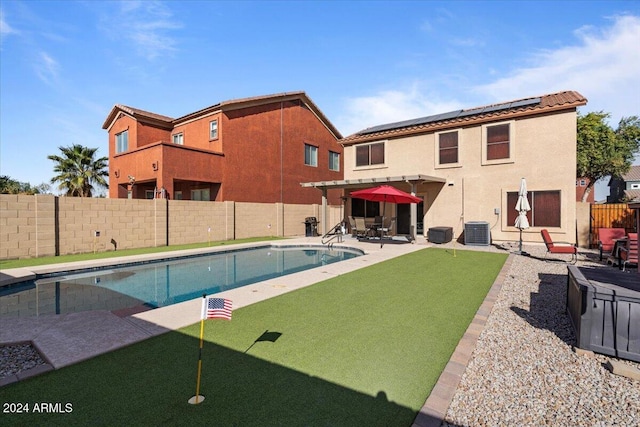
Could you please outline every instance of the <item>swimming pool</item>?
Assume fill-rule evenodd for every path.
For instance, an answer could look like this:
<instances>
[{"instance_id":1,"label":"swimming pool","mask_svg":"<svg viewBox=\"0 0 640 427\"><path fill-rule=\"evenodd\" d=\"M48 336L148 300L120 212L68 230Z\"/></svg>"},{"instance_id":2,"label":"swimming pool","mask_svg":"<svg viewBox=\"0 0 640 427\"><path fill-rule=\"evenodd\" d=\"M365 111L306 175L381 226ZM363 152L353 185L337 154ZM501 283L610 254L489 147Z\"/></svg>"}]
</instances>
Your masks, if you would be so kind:
<instances>
[{"instance_id":1,"label":"swimming pool","mask_svg":"<svg viewBox=\"0 0 640 427\"><path fill-rule=\"evenodd\" d=\"M0 316L35 316L97 310L115 311L128 309L141 310L161 307L201 297L203 293L211 294L349 259L364 254L356 249L310 246L282 246L278 245L224 251L211 254L139 264L68 274L63 273L0 288Z\"/></svg>"}]
</instances>

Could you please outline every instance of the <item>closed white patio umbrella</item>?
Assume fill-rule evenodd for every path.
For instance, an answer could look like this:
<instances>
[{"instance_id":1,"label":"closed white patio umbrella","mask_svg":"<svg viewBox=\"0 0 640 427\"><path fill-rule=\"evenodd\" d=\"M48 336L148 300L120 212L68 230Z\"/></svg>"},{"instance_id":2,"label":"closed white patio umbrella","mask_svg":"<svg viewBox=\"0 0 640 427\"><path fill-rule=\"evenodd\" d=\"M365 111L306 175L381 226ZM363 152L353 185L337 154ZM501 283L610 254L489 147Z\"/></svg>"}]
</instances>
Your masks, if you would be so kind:
<instances>
[{"instance_id":1,"label":"closed white patio umbrella","mask_svg":"<svg viewBox=\"0 0 640 427\"><path fill-rule=\"evenodd\" d=\"M520 188L517 201L515 208L518 212L515 222L514 226L520 230L519 249L517 253L523 255L529 255L522 251L522 230L530 228L530 225L527 216L527 212L531 210L531 208L527 198L527 187L525 178L522 178L521 181Z\"/></svg>"}]
</instances>

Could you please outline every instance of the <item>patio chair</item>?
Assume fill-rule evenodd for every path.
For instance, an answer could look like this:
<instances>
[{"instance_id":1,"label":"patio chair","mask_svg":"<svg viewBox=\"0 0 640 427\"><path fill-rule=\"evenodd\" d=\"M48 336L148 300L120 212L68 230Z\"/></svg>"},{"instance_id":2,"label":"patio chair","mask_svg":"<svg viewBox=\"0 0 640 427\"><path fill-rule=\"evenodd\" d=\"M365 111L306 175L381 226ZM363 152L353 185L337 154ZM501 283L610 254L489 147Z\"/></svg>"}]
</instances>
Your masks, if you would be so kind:
<instances>
[{"instance_id":1,"label":"patio chair","mask_svg":"<svg viewBox=\"0 0 640 427\"><path fill-rule=\"evenodd\" d=\"M351 234L352 234L352 237L356 237L357 235L357 230L355 220L353 216L348 216L349 225Z\"/></svg>"},{"instance_id":2,"label":"patio chair","mask_svg":"<svg viewBox=\"0 0 640 427\"><path fill-rule=\"evenodd\" d=\"M542 229L541 232L542 237L547 249L545 256L550 253L555 254L572 254L571 261L574 264L577 260L577 246L574 244L566 242L554 242L551 238L547 229Z\"/></svg>"},{"instance_id":3,"label":"patio chair","mask_svg":"<svg viewBox=\"0 0 640 427\"><path fill-rule=\"evenodd\" d=\"M383 226L378 228L378 233L381 238L391 238L395 233L395 227L396 217L392 217L390 222L388 226L385 227L383 223Z\"/></svg>"},{"instance_id":4,"label":"patio chair","mask_svg":"<svg viewBox=\"0 0 640 427\"><path fill-rule=\"evenodd\" d=\"M627 242L626 247L621 247L619 251L619 266L621 266L622 270L625 271L626 265L629 264L633 264L638 265L638 233L629 233Z\"/></svg>"},{"instance_id":5,"label":"patio chair","mask_svg":"<svg viewBox=\"0 0 640 427\"><path fill-rule=\"evenodd\" d=\"M365 221L363 217L355 217L355 229L356 231L355 236L358 237L367 237L369 230L366 226Z\"/></svg>"},{"instance_id":6,"label":"patio chair","mask_svg":"<svg viewBox=\"0 0 640 427\"><path fill-rule=\"evenodd\" d=\"M603 254L608 254L608 256L613 256L617 258L618 254L614 254L613 251L615 244L615 240L623 238L626 234L626 230L623 228L598 228L598 245L600 257L600 261L604 260L603 259Z\"/></svg>"}]
</instances>

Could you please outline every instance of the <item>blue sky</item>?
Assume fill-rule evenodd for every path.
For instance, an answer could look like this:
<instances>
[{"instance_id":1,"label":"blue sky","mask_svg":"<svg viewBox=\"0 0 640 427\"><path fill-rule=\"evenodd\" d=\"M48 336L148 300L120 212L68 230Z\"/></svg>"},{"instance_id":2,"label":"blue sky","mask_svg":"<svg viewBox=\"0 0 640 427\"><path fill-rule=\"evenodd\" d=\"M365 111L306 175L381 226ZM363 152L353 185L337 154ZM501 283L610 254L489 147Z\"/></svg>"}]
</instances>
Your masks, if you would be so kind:
<instances>
[{"instance_id":1,"label":"blue sky","mask_svg":"<svg viewBox=\"0 0 640 427\"><path fill-rule=\"evenodd\" d=\"M640 115L640 1L541 1L537 2L465 1L354 2L344 1L233 2L207 1L29 1L3 0L0 6L0 174L35 185L51 180L54 165L46 156L59 153L58 147L76 144L99 148L99 156L108 156L107 132L101 127L113 104L123 104L175 118L226 100L300 90L304 90L344 136L370 126L518 98L577 89L590 101L583 111L610 111L614 128L622 116ZM597 200L606 197L606 184L595 187Z\"/></svg>"}]
</instances>

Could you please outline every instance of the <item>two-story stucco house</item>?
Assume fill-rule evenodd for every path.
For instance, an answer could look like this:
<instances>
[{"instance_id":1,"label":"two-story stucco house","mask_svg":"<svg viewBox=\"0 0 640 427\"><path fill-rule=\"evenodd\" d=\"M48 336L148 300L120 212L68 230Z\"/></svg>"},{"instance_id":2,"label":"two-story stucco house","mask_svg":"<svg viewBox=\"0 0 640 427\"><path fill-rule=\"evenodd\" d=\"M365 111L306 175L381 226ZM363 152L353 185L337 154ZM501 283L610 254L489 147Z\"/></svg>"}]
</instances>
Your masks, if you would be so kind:
<instances>
[{"instance_id":1,"label":"two-story stucco house","mask_svg":"<svg viewBox=\"0 0 640 427\"><path fill-rule=\"evenodd\" d=\"M339 132L304 92L287 93L226 101L177 118L173 118L122 105L114 106L102 126L109 132L109 198L166 198L189 200L284 203L320 203L320 195L315 189L300 189L300 181L343 179L343 148L337 141L342 137ZM339 203L339 190L332 202Z\"/></svg>"},{"instance_id":2,"label":"two-story stucco house","mask_svg":"<svg viewBox=\"0 0 640 427\"><path fill-rule=\"evenodd\" d=\"M513 226L517 213L515 209L521 178L526 178L532 210L528 213L531 227L522 234L525 241L540 241L540 230L546 227L558 241L576 242L576 109L588 101L578 92L568 91L456 111L368 128L340 140L344 148L344 180L337 182L305 182L302 187L314 187L325 191L335 188L343 188L347 197L353 190L387 183L422 198L424 203L407 205L386 204L386 212L381 212L382 204L353 199L346 202L347 215L396 217L397 233L426 233L430 227L452 227L456 236L460 236L467 223L487 223L494 241L518 240L520 231Z\"/></svg>"}]
</instances>

